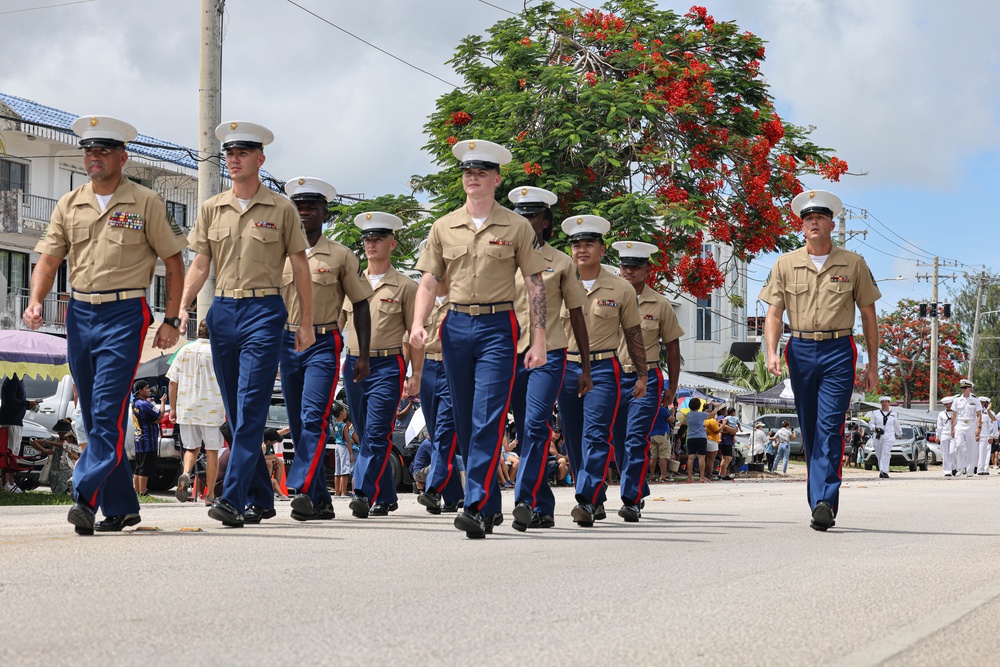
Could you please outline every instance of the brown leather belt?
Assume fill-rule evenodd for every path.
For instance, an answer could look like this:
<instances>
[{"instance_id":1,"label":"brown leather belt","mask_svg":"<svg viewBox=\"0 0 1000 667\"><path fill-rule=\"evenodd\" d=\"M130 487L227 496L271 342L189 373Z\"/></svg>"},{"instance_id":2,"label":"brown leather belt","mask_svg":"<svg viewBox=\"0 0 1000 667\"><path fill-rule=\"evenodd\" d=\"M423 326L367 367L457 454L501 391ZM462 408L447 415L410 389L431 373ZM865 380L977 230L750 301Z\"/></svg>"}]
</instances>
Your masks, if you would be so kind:
<instances>
[{"instance_id":1,"label":"brown leather belt","mask_svg":"<svg viewBox=\"0 0 1000 667\"><path fill-rule=\"evenodd\" d=\"M458 312L475 316L498 313L513 310L514 306L512 302L503 302L494 304L461 304L451 303L449 307L450 309Z\"/></svg>"},{"instance_id":2,"label":"brown leather belt","mask_svg":"<svg viewBox=\"0 0 1000 667\"><path fill-rule=\"evenodd\" d=\"M253 289L240 289L228 290L220 289L215 291L215 296L219 297L239 299L272 296L278 295L280 292L278 288L257 288Z\"/></svg>"},{"instance_id":3,"label":"brown leather belt","mask_svg":"<svg viewBox=\"0 0 1000 667\"><path fill-rule=\"evenodd\" d=\"M87 293L74 291L70 292L73 299L92 304L97 305L104 303L108 303L142 297L146 296L146 290L134 289L136 290L124 290L115 292L101 293Z\"/></svg>"},{"instance_id":4,"label":"brown leather belt","mask_svg":"<svg viewBox=\"0 0 1000 667\"><path fill-rule=\"evenodd\" d=\"M622 364L622 372L626 374L633 374L637 373L634 365L630 364ZM647 362L647 366L649 371L659 368L659 362Z\"/></svg>"},{"instance_id":5,"label":"brown leather belt","mask_svg":"<svg viewBox=\"0 0 1000 667\"><path fill-rule=\"evenodd\" d=\"M328 323L330 324L315 325L312 327L315 334L320 335L340 330L338 323ZM286 323L285 330L292 332L299 329L299 325Z\"/></svg>"},{"instance_id":6,"label":"brown leather belt","mask_svg":"<svg viewBox=\"0 0 1000 667\"><path fill-rule=\"evenodd\" d=\"M614 358L618 355L615 350L605 351L593 352L589 354L590 361L594 362ZM567 361L578 363L582 361L582 356L578 353L567 353Z\"/></svg>"},{"instance_id":7,"label":"brown leather belt","mask_svg":"<svg viewBox=\"0 0 1000 667\"><path fill-rule=\"evenodd\" d=\"M794 338L798 338L815 341L822 341L852 336L854 332L850 329L827 331L791 331L790 335Z\"/></svg>"}]
</instances>

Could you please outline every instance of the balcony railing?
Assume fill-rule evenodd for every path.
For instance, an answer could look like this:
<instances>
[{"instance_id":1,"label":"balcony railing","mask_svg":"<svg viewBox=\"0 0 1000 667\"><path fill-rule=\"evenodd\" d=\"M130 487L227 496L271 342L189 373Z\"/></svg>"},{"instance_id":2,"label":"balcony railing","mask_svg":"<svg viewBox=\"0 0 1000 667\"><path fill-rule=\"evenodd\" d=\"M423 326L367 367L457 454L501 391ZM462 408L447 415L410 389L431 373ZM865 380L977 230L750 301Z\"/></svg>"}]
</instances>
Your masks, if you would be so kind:
<instances>
[{"instance_id":1,"label":"balcony railing","mask_svg":"<svg viewBox=\"0 0 1000 667\"><path fill-rule=\"evenodd\" d=\"M26 328L21 317L29 302L30 292L29 288L11 288L6 296L2 320L3 328L20 329ZM55 292L47 295L42 305L43 326L65 327L67 307L70 297L69 293Z\"/></svg>"},{"instance_id":2,"label":"balcony railing","mask_svg":"<svg viewBox=\"0 0 1000 667\"><path fill-rule=\"evenodd\" d=\"M51 219L53 213L58 202L57 200L35 195L27 194L23 194L21 210L24 219L43 223L47 225Z\"/></svg>"},{"instance_id":3,"label":"balcony railing","mask_svg":"<svg viewBox=\"0 0 1000 667\"><path fill-rule=\"evenodd\" d=\"M57 204L57 200L39 196L27 194L20 190L6 190L0 192L0 231L21 234L26 230L37 232L36 236L40 236L48 225Z\"/></svg>"}]
</instances>

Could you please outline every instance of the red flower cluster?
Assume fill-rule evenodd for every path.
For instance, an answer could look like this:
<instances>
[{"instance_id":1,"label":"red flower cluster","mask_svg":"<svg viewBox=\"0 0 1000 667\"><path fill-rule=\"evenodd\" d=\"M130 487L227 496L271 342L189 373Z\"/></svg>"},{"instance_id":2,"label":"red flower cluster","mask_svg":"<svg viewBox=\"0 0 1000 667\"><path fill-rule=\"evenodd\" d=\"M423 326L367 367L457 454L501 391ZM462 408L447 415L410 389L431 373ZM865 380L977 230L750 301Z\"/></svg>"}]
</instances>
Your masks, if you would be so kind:
<instances>
[{"instance_id":1,"label":"red flower cluster","mask_svg":"<svg viewBox=\"0 0 1000 667\"><path fill-rule=\"evenodd\" d=\"M516 137L517 142L521 142L525 139L527 135L527 131L521 131Z\"/></svg>"},{"instance_id":2,"label":"red flower cluster","mask_svg":"<svg viewBox=\"0 0 1000 667\"><path fill-rule=\"evenodd\" d=\"M543 169L539 163L535 163L525 162L524 167L525 173L529 175L539 175L539 176L543 174Z\"/></svg>"},{"instance_id":3,"label":"red flower cluster","mask_svg":"<svg viewBox=\"0 0 1000 667\"><path fill-rule=\"evenodd\" d=\"M781 138L783 138L785 130L781 121L777 114L775 114L772 120L762 124L762 129L764 135L771 147L775 146Z\"/></svg>"},{"instance_id":4,"label":"red flower cluster","mask_svg":"<svg viewBox=\"0 0 1000 667\"><path fill-rule=\"evenodd\" d=\"M712 30L715 23L714 17L707 14L707 10L705 7L697 6L692 6L686 16L693 19L700 19L708 30Z\"/></svg>"},{"instance_id":5,"label":"red flower cluster","mask_svg":"<svg viewBox=\"0 0 1000 667\"><path fill-rule=\"evenodd\" d=\"M584 78L589 85L592 86L596 85L597 80L597 76L595 72L591 71L586 73Z\"/></svg>"},{"instance_id":6,"label":"red flower cluster","mask_svg":"<svg viewBox=\"0 0 1000 667\"><path fill-rule=\"evenodd\" d=\"M453 136L449 136L446 140L446 141L449 145L453 145L457 143L458 141L457 137Z\"/></svg>"},{"instance_id":7,"label":"red flower cluster","mask_svg":"<svg viewBox=\"0 0 1000 667\"><path fill-rule=\"evenodd\" d=\"M671 203L685 202L689 200L689 195L687 191L671 183L670 185L661 187L657 190L657 195Z\"/></svg>"},{"instance_id":8,"label":"red flower cluster","mask_svg":"<svg viewBox=\"0 0 1000 667\"><path fill-rule=\"evenodd\" d=\"M451 114L449 123L458 126L462 126L468 124L472 119L471 115L466 112L462 111L458 111Z\"/></svg>"},{"instance_id":9,"label":"red flower cluster","mask_svg":"<svg viewBox=\"0 0 1000 667\"><path fill-rule=\"evenodd\" d=\"M520 41L520 44L526 46L530 46L532 42L530 38L526 37Z\"/></svg>"},{"instance_id":10,"label":"red flower cluster","mask_svg":"<svg viewBox=\"0 0 1000 667\"><path fill-rule=\"evenodd\" d=\"M831 157L827 163L818 167L819 172L827 179L834 182L838 182L840 177L847 172L848 166L847 162L836 157Z\"/></svg>"},{"instance_id":11,"label":"red flower cluster","mask_svg":"<svg viewBox=\"0 0 1000 667\"><path fill-rule=\"evenodd\" d=\"M676 273L684 290L699 298L707 298L714 289L724 286L725 278L716 265L714 258L710 257L698 257L684 256L677 266Z\"/></svg>"}]
</instances>

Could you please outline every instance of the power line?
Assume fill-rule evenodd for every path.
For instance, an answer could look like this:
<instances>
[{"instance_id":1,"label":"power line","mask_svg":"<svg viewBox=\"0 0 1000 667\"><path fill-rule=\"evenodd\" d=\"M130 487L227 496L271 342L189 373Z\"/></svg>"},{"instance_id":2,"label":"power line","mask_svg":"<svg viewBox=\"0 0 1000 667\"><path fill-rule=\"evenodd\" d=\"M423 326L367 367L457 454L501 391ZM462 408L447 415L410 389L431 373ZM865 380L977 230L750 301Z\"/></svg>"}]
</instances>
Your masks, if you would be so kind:
<instances>
[{"instance_id":1,"label":"power line","mask_svg":"<svg viewBox=\"0 0 1000 667\"><path fill-rule=\"evenodd\" d=\"M27 8L15 10L11 10L0 12L0 15L4 15L18 13L40 10L44 9L55 8L73 5L89 3L97 0L74 0L76 1L43 6Z\"/></svg>"},{"instance_id":2,"label":"power line","mask_svg":"<svg viewBox=\"0 0 1000 667\"><path fill-rule=\"evenodd\" d=\"M481 3L512 15L516 16L520 15L513 11L486 1L487 0L477 0Z\"/></svg>"},{"instance_id":3,"label":"power line","mask_svg":"<svg viewBox=\"0 0 1000 667\"><path fill-rule=\"evenodd\" d=\"M409 67L427 75L445 84L454 88L461 88L461 86L448 81L403 59L347 30L321 16L292 0L285 0L290 4L309 14L332 27L382 53Z\"/></svg>"}]
</instances>

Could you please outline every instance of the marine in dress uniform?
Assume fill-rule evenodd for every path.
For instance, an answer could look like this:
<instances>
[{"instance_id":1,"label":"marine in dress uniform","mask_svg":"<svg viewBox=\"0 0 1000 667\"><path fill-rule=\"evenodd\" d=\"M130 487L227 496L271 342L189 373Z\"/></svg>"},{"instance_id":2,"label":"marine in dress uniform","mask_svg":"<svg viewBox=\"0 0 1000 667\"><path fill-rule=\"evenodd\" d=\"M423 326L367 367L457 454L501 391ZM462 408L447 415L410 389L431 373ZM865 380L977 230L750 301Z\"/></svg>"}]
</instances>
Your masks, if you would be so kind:
<instances>
[{"instance_id":1,"label":"marine in dress uniform","mask_svg":"<svg viewBox=\"0 0 1000 667\"><path fill-rule=\"evenodd\" d=\"M440 326L450 307L447 292L447 275L438 286L438 293L426 326L428 337L424 350L424 366L421 380L420 399L427 431L432 444L430 467L425 483L425 491L418 496L418 502L426 508L429 513L456 512L463 497L463 487L456 461L458 446L453 407L444 364L440 335Z\"/></svg>"},{"instance_id":2,"label":"marine in dress uniform","mask_svg":"<svg viewBox=\"0 0 1000 667\"><path fill-rule=\"evenodd\" d=\"M799 193L791 203L792 211L802 219L805 247L783 255L777 260L761 292L760 299L769 304L765 325L768 370L780 377L781 363L778 350L783 314L787 311L791 334L785 350L808 469L807 497L812 513L811 527L823 532L833 525L839 506L839 490L842 478L845 417L853 389L857 351L852 332L856 305L860 312L869 360L865 375L865 390L874 391L878 381L878 332L875 302L881 295L863 258L859 255L832 245L833 219L844 207L837 196L825 191L812 190Z\"/></svg>"},{"instance_id":3,"label":"marine in dress uniform","mask_svg":"<svg viewBox=\"0 0 1000 667\"><path fill-rule=\"evenodd\" d=\"M672 404L680 371L680 353L679 338L684 334L668 299L644 284L648 276L650 257L659 250L655 245L637 241L619 241L611 244L620 256L620 276L633 287L637 294L645 356L648 368L646 394L640 398L631 397L638 374L632 364L623 364L621 399L615 424L615 456L621 479L621 496L623 505L618 514L627 522L637 522L641 515L639 504L650 492L646 478L649 465L650 434L660 406L668 407ZM660 368L660 341L667 349L667 379ZM619 358L624 359L628 355L624 338L618 349Z\"/></svg>"},{"instance_id":4,"label":"marine in dress uniform","mask_svg":"<svg viewBox=\"0 0 1000 667\"><path fill-rule=\"evenodd\" d=\"M349 329L348 355L344 370L345 387L350 413L361 439L359 452L354 469L354 495L349 505L355 517L384 516L397 508L397 495L391 472L390 461L396 410L403 395L412 396L419 391L423 362L422 350L410 353L412 377L406 378L407 361L403 347L413 322L417 284L390 265L391 253L396 246L394 232L403 225L401 218L382 212L359 213L354 222L361 229L368 265L364 275L374 290L370 300L371 328L370 374L362 380L354 381L354 369L359 360L359 344L355 327ZM341 317L342 326L353 307L346 305Z\"/></svg>"},{"instance_id":5,"label":"marine in dress uniform","mask_svg":"<svg viewBox=\"0 0 1000 667\"><path fill-rule=\"evenodd\" d=\"M563 221L562 230L569 236L579 277L588 294L584 310L590 345L591 374L593 389L581 397L578 379L581 371L582 352L568 323L568 313L562 312L569 350L566 376L559 398L560 417L575 484L577 505L570 514L579 526L592 526L594 521L605 518L606 485L605 481L613 450L613 429L620 403L622 387L622 362L617 355L623 336L630 360L638 373L631 394L636 399L645 396L648 377L645 347L642 340L641 321L635 289L628 283L602 268L600 262L605 250L603 236L610 230L610 223L602 217L591 215L577 215Z\"/></svg>"},{"instance_id":6,"label":"marine in dress uniform","mask_svg":"<svg viewBox=\"0 0 1000 667\"><path fill-rule=\"evenodd\" d=\"M415 326L410 338L412 346L422 348L428 338L424 328L442 277L448 275L450 308L441 327L442 352L454 409L459 447L466 464L465 508L455 520L455 526L471 538L481 538L502 520L500 496L496 476L516 369L519 328L514 310L516 271L520 269L527 283L534 337L524 362L530 369L546 363L546 315L545 288L541 275L545 267L544 259L534 251L535 233L524 218L500 206L495 200L495 191L501 180L499 166L512 160L509 150L492 142L473 140L455 143L453 153L460 162L463 187L467 196L465 206L435 221L416 267L424 273L418 295Z\"/></svg>"},{"instance_id":7,"label":"marine in dress uniform","mask_svg":"<svg viewBox=\"0 0 1000 667\"><path fill-rule=\"evenodd\" d=\"M309 246L296 207L289 200L261 185L258 173L265 160L263 146L273 141L273 134L262 126L241 120L222 123L216 129L234 187L203 202L188 241L195 254L185 281L182 319L204 283L214 261L216 277L215 297L207 316L214 365L233 438L222 497L209 510L210 517L234 528L275 516L273 491L261 443L280 358L274 348L280 345L287 313L281 294L282 274L286 258L290 259L299 306L298 328L295 332L295 352L305 352L314 342L310 267L305 252Z\"/></svg>"},{"instance_id":8,"label":"marine in dress uniform","mask_svg":"<svg viewBox=\"0 0 1000 667\"><path fill-rule=\"evenodd\" d=\"M537 252L544 258L546 266L542 274L546 297L546 310L553 315L546 320L547 359L544 365L531 369L524 367L523 358L530 346L531 334L522 335L518 345L519 360L512 397L512 405L520 451L520 461L515 482L515 503L512 527L522 532L529 528L546 528L554 526L555 498L547 482L549 448L553 433L551 426L553 411L565 374L568 341L560 319L554 315L566 307L575 337L582 354L578 391L581 395L590 390L589 342L583 308L587 300L586 292L576 276L576 268L568 254L553 248L548 243L553 231L553 218L551 206L558 202L555 194L540 188L526 186L513 189L507 197L515 206L514 211L528 220L536 234ZM527 291L522 280L515 281L516 291L515 308L521 332L531 332Z\"/></svg>"},{"instance_id":9,"label":"marine in dress uniform","mask_svg":"<svg viewBox=\"0 0 1000 667\"><path fill-rule=\"evenodd\" d=\"M362 276L356 255L344 246L329 239L323 233L323 226L328 216L328 205L338 194L333 186L319 178L305 176L289 180L284 189L296 207L310 246L306 251L312 283L312 309L316 342L303 352L295 352L295 333L299 326L300 314L291 261L286 259L282 283L282 294L288 314L281 348L280 373L283 395L287 406L295 456L287 476L292 518L297 520L332 519L335 514L326 480L323 461L327 446L332 407L338 383L343 339L338 323L345 297L353 303L354 320L351 329L357 332L358 358L354 365L354 381L359 382L368 375L370 319L367 301L372 295L371 284Z\"/></svg>"},{"instance_id":10,"label":"marine in dress uniform","mask_svg":"<svg viewBox=\"0 0 1000 667\"><path fill-rule=\"evenodd\" d=\"M941 402L944 407L938 415L935 430L941 450L943 472L945 477L951 477L954 472L954 467L953 463L954 459L952 455L951 418L952 404L954 400L954 396L947 396L942 398Z\"/></svg>"},{"instance_id":11,"label":"marine in dress uniform","mask_svg":"<svg viewBox=\"0 0 1000 667\"><path fill-rule=\"evenodd\" d=\"M976 471L978 475L989 475L990 450L992 442L996 436L997 428L996 415L992 413L990 406L991 402L989 398L980 396L980 401L982 405L982 424L978 440L978 457Z\"/></svg>"},{"instance_id":12,"label":"marine in dress uniform","mask_svg":"<svg viewBox=\"0 0 1000 667\"><path fill-rule=\"evenodd\" d=\"M982 405L978 398L972 395L973 383L963 377L959 384L962 393L954 399L952 404L951 433L955 455L956 475L959 469L964 469L966 477L970 478L974 476L978 457L978 439L981 433L982 421Z\"/></svg>"},{"instance_id":13,"label":"marine in dress uniform","mask_svg":"<svg viewBox=\"0 0 1000 667\"><path fill-rule=\"evenodd\" d=\"M128 158L125 144L138 136L134 126L108 116L84 116L71 124L84 150L84 164L91 181L60 198L46 231L34 249L41 255L32 275L30 300L22 318L30 329L37 329L43 323L42 302L51 289L62 260L68 255L71 291L66 320L69 365L77 387L88 443L74 470L74 505L67 518L78 534L89 535L95 531L95 510L100 508L107 518L96 525L97 531L117 531L140 522L139 507L126 454L123 449L131 388L148 327L154 321L146 299L158 256L165 263L168 301L164 321L157 330L153 347L170 348L180 335L178 315L184 268L180 252L187 244L180 227L167 218L164 202L158 194L121 176L121 170Z\"/></svg>"},{"instance_id":14,"label":"marine in dress uniform","mask_svg":"<svg viewBox=\"0 0 1000 667\"><path fill-rule=\"evenodd\" d=\"M891 450L895 443L896 439L902 437L902 431L898 416L890 407L891 398L887 396L879 397L880 409L872 413L871 424L875 432L872 437L879 466L879 478L889 478L889 468L891 457Z\"/></svg>"}]
</instances>

